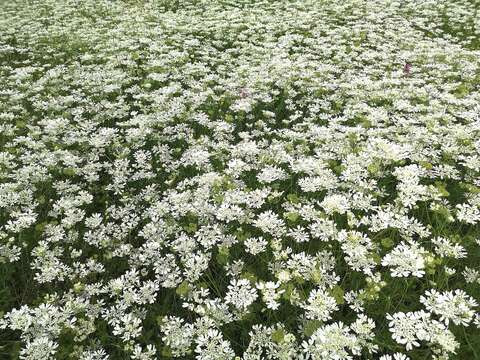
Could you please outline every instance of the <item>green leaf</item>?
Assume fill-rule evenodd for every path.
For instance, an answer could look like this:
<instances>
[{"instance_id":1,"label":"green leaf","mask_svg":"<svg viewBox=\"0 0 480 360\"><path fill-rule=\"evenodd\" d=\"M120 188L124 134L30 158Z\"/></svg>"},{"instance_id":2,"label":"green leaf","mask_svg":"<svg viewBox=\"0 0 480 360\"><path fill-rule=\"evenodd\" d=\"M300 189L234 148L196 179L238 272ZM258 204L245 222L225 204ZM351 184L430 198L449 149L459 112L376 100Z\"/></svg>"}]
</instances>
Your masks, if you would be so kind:
<instances>
[{"instance_id":1,"label":"green leaf","mask_svg":"<svg viewBox=\"0 0 480 360\"><path fill-rule=\"evenodd\" d=\"M228 263L229 255L230 257L229 248L223 246L219 248L219 251L216 257L217 262L222 265L226 265Z\"/></svg>"},{"instance_id":2,"label":"green leaf","mask_svg":"<svg viewBox=\"0 0 480 360\"><path fill-rule=\"evenodd\" d=\"M158 326L161 326L163 324L165 317L166 316L160 315L156 317L156 322Z\"/></svg>"},{"instance_id":3,"label":"green leaf","mask_svg":"<svg viewBox=\"0 0 480 360\"><path fill-rule=\"evenodd\" d=\"M295 289L294 285L290 283L286 284L285 286L285 284L280 287L282 288L280 289L285 290L282 295L282 298L288 301L290 298L292 294Z\"/></svg>"},{"instance_id":4,"label":"green leaf","mask_svg":"<svg viewBox=\"0 0 480 360\"><path fill-rule=\"evenodd\" d=\"M197 230L197 224L195 223L189 223L188 225L184 226L184 230L188 233L192 234L196 232Z\"/></svg>"},{"instance_id":5,"label":"green leaf","mask_svg":"<svg viewBox=\"0 0 480 360\"><path fill-rule=\"evenodd\" d=\"M183 281L176 289L176 294L180 296L184 296L187 295L190 290L190 287L188 282L187 281Z\"/></svg>"},{"instance_id":6,"label":"green leaf","mask_svg":"<svg viewBox=\"0 0 480 360\"><path fill-rule=\"evenodd\" d=\"M299 218L299 214L295 212L288 212L284 214L284 217L288 220L293 223L297 222L297 221Z\"/></svg>"},{"instance_id":7,"label":"green leaf","mask_svg":"<svg viewBox=\"0 0 480 360\"><path fill-rule=\"evenodd\" d=\"M371 256L371 257L375 262L376 264L380 265L382 260L382 259L380 255L376 253L372 253Z\"/></svg>"},{"instance_id":8,"label":"green leaf","mask_svg":"<svg viewBox=\"0 0 480 360\"><path fill-rule=\"evenodd\" d=\"M287 195L287 200L290 202L296 204L294 203L299 203L300 201L300 200L297 194L292 193Z\"/></svg>"},{"instance_id":9,"label":"green leaf","mask_svg":"<svg viewBox=\"0 0 480 360\"><path fill-rule=\"evenodd\" d=\"M43 232L44 229L48 223L46 222L41 222L43 223L39 223L35 225L35 231L40 233Z\"/></svg>"},{"instance_id":10,"label":"green leaf","mask_svg":"<svg viewBox=\"0 0 480 360\"><path fill-rule=\"evenodd\" d=\"M21 129L26 127L26 125L25 121L19 120L17 121L16 122L16 127L20 128Z\"/></svg>"},{"instance_id":11,"label":"green leaf","mask_svg":"<svg viewBox=\"0 0 480 360\"><path fill-rule=\"evenodd\" d=\"M424 168L428 170L430 170L434 167L433 166L430 162L424 161L420 161L419 164L420 165Z\"/></svg>"},{"instance_id":12,"label":"green leaf","mask_svg":"<svg viewBox=\"0 0 480 360\"><path fill-rule=\"evenodd\" d=\"M379 164L373 163L367 166L367 170L370 174L374 175L378 173L380 170Z\"/></svg>"},{"instance_id":13,"label":"green leaf","mask_svg":"<svg viewBox=\"0 0 480 360\"><path fill-rule=\"evenodd\" d=\"M338 304L340 305L345 303L344 296L344 291L341 287L337 285L331 291L332 296L333 296L337 303Z\"/></svg>"},{"instance_id":14,"label":"green leaf","mask_svg":"<svg viewBox=\"0 0 480 360\"><path fill-rule=\"evenodd\" d=\"M71 168L64 168L63 170L63 174L67 176L74 176L76 174L75 169Z\"/></svg>"},{"instance_id":15,"label":"green leaf","mask_svg":"<svg viewBox=\"0 0 480 360\"><path fill-rule=\"evenodd\" d=\"M252 283L256 283L258 280L258 278L252 273L247 271L247 272L242 273L241 278L246 279L252 282Z\"/></svg>"},{"instance_id":16,"label":"green leaf","mask_svg":"<svg viewBox=\"0 0 480 360\"><path fill-rule=\"evenodd\" d=\"M278 344L283 342L285 335L284 329L280 328L276 330L272 333L272 340L276 343Z\"/></svg>"},{"instance_id":17,"label":"green leaf","mask_svg":"<svg viewBox=\"0 0 480 360\"><path fill-rule=\"evenodd\" d=\"M304 334L308 337L312 336L315 331L320 327L322 323L318 320L309 320L305 323L304 328Z\"/></svg>"},{"instance_id":18,"label":"green leaf","mask_svg":"<svg viewBox=\"0 0 480 360\"><path fill-rule=\"evenodd\" d=\"M164 357L171 358L173 357L172 351L168 346L164 346L161 351L161 355Z\"/></svg>"},{"instance_id":19,"label":"green leaf","mask_svg":"<svg viewBox=\"0 0 480 360\"><path fill-rule=\"evenodd\" d=\"M466 83L462 83L455 89L454 93L457 98L462 98L469 94L471 90L470 84Z\"/></svg>"},{"instance_id":20,"label":"green leaf","mask_svg":"<svg viewBox=\"0 0 480 360\"><path fill-rule=\"evenodd\" d=\"M394 245L394 241L390 238L385 238L381 240L381 244L384 248L389 249L393 247Z\"/></svg>"},{"instance_id":21,"label":"green leaf","mask_svg":"<svg viewBox=\"0 0 480 360\"><path fill-rule=\"evenodd\" d=\"M446 189L446 184L441 182L437 182L439 181L435 182L435 186L438 191L439 191L440 195L444 197L448 197L450 194Z\"/></svg>"}]
</instances>

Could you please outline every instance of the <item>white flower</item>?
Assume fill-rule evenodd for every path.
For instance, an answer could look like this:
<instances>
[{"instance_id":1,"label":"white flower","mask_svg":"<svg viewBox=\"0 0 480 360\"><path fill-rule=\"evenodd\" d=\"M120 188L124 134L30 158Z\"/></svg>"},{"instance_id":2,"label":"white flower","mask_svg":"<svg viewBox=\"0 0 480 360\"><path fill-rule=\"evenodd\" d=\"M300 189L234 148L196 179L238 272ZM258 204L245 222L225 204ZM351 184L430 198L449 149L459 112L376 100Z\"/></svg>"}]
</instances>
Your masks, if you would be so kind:
<instances>
[{"instance_id":1,"label":"white flower","mask_svg":"<svg viewBox=\"0 0 480 360\"><path fill-rule=\"evenodd\" d=\"M326 321L331 318L331 313L339 309L338 308L335 298L329 295L326 289L315 289L311 291L306 304L303 305L303 308L307 311L305 315L307 319Z\"/></svg>"},{"instance_id":2,"label":"white flower","mask_svg":"<svg viewBox=\"0 0 480 360\"><path fill-rule=\"evenodd\" d=\"M387 314L387 318L389 321L389 327L392 334L392 338L400 344L406 345L406 349L410 350L414 347L420 346L419 339L418 335L423 333L425 331L421 318L423 315L423 313L407 313L399 312L392 315Z\"/></svg>"},{"instance_id":3,"label":"white flower","mask_svg":"<svg viewBox=\"0 0 480 360\"><path fill-rule=\"evenodd\" d=\"M251 254L256 255L264 251L265 251L266 247L268 243L263 237L251 237L247 239L246 239L244 243L246 248L246 251Z\"/></svg>"},{"instance_id":4,"label":"white flower","mask_svg":"<svg viewBox=\"0 0 480 360\"><path fill-rule=\"evenodd\" d=\"M476 282L480 284L480 271L477 270L472 268L466 267L462 273L467 283L472 283Z\"/></svg>"},{"instance_id":5,"label":"white flower","mask_svg":"<svg viewBox=\"0 0 480 360\"><path fill-rule=\"evenodd\" d=\"M413 242L408 245L402 242L398 245L389 253L382 258L382 265L392 267L391 274L394 277L407 277L411 275L422 278L425 273L425 261L424 257L425 251L417 243Z\"/></svg>"},{"instance_id":6,"label":"white flower","mask_svg":"<svg viewBox=\"0 0 480 360\"><path fill-rule=\"evenodd\" d=\"M352 359L351 354L356 355L360 355L361 347L358 339L355 334L351 333L349 327L345 325L341 322L331 324L322 326L316 330L308 340L303 342L302 345L304 352L313 360L323 360L330 359L347 360Z\"/></svg>"},{"instance_id":7,"label":"white flower","mask_svg":"<svg viewBox=\"0 0 480 360\"><path fill-rule=\"evenodd\" d=\"M411 359L404 354L400 353L394 353L393 356L388 354L387 355L383 355L378 359L381 360L409 360Z\"/></svg>"},{"instance_id":8,"label":"white flower","mask_svg":"<svg viewBox=\"0 0 480 360\"><path fill-rule=\"evenodd\" d=\"M430 342L439 345L446 353L455 353L459 344L455 340L454 335L448 330L444 324L432 319L429 313L422 311L404 313L400 312L392 315L386 314L389 321L389 329L392 334L392 338L400 344L404 344L409 351L414 347L419 347L421 341Z\"/></svg>"},{"instance_id":9,"label":"white flower","mask_svg":"<svg viewBox=\"0 0 480 360\"><path fill-rule=\"evenodd\" d=\"M193 325L184 322L184 320L174 316L167 316L162 322L160 328L161 332L165 334L161 339L171 348L173 356L185 356L189 351L193 341L194 329Z\"/></svg>"},{"instance_id":10,"label":"white flower","mask_svg":"<svg viewBox=\"0 0 480 360\"><path fill-rule=\"evenodd\" d=\"M271 183L277 180L283 180L287 178L287 176L284 170L280 168L273 166L268 166L261 170L261 171L257 176L258 180L262 183L267 183L265 184Z\"/></svg>"},{"instance_id":11,"label":"white flower","mask_svg":"<svg viewBox=\"0 0 480 360\"><path fill-rule=\"evenodd\" d=\"M148 344L145 349L145 352L139 344L135 344L131 358L134 360L151 360L155 359L156 350L154 346L152 344Z\"/></svg>"},{"instance_id":12,"label":"white flower","mask_svg":"<svg viewBox=\"0 0 480 360\"><path fill-rule=\"evenodd\" d=\"M463 290L459 289L442 293L437 292L437 291L433 289L426 292L425 295L420 297L420 302L423 303L428 310L440 316L440 320L448 325L450 321L457 325L467 326L471 321L475 313L474 308L478 306L477 302L471 297L466 294Z\"/></svg>"},{"instance_id":13,"label":"white flower","mask_svg":"<svg viewBox=\"0 0 480 360\"><path fill-rule=\"evenodd\" d=\"M228 290L225 298L225 302L232 305L242 311L244 311L256 300L258 296L255 288L252 288L249 281L245 279L241 279L239 280L232 280L228 286Z\"/></svg>"},{"instance_id":14,"label":"white flower","mask_svg":"<svg viewBox=\"0 0 480 360\"><path fill-rule=\"evenodd\" d=\"M80 360L108 360L109 356L108 355L104 349L100 348L101 349L89 349L82 352L80 356Z\"/></svg>"},{"instance_id":15,"label":"white flower","mask_svg":"<svg viewBox=\"0 0 480 360\"><path fill-rule=\"evenodd\" d=\"M262 295L262 299L266 304L268 309L277 310L280 305L278 301L285 290L277 290L280 286L279 282L275 283L270 281L268 282L260 282L256 285L257 289L261 291Z\"/></svg>"},{"instance_id":16,"label":"white flower","mask_svg":"<svg viewBox=\"0 0 480 360\"><path fill-rule=\"evenodd\" d=\"M278 272L277 277L280 283L284 283L288 282L291 278L291 276L288 270L283 269Z\"/></svg>"},{"instance_id":17,"label":"white flower","mask_svg":"<svg viewBox=\"0 0 480 360\"><path fill-rule=\"evenodd\" d=\"M332 214L335 212L342 214L346 213L350 208L349 200L346 196L339 194L335 194L324 197L324 199L320 204L327 214Z\"/></svg>"},{"instance_id":18,"label":"white flower","mask_svg":"<svg viewBox=\"0 0 480 360\"><path fill-rule=\"evenodd\" d=\"M228 341L223 339L222 335L218 330L214 329L208 329L206 333L199 336L196 341L197 345L195 349L196 359L201 360L226 360L233 359L235 355Z\"/></svg>"},{"instance_id":19,"label":"white flower","mask_svg":"<svg viewBox=\"0 0 480 360\"><path fill-rule=\"evenodd\" d=\"M279 216L272 211L268 210L258 215L257 219L254 221L254 225L265 233L270 234L273 236L279 236L285 233L285 226L283 221L279 217Z\"/></svg>"},{"instance_id":20,"label":"white flower","mask_svg":"<svg viewBox=\"0 0 480 360\"><path fill-rule=\"evenodd\" d=\"M361 290L357 292L353 291L346 292L344 296L344 300L348 303L350 308L354 311L358 313L359 312L363 312L364 310L364 303L363 296L366 290L362 289Z\"/></svg>"},{"instance_id":21,"label":"white flower","mask_svg":"<svg viewBox=\"0 0 480 360\"><path fill-rule=\"evenodd\" d=\"M46 337L37 337L32 341L27 341L25 348L21 350L20 355L20 359L35 360L45 360L54 359L54 356L57 351L58 344L54 342Z\"/></svg>"},{"instance_id":22,"label":"white flower","mask_svg":"<svg viewBox=\"0 0 480 360\"><path fill-rule=\"evenodd\" d=\"M303 178L298 181L299 187L305 192L316 192L324 190L328 190L333 189L337 185L338 181L335 175L331 172L324 170L321 176L312 176Z\"/></svg>"},{"instance_id":23,"label":"white flower","mask_svg":"<svg viewBox=\"0 0 480 360\"><path fill-rule=\"evenodd\" d=\"M121 322L116 324L113 330L113 335L120 335L124 341L128 341L137 337L140 336L142 329L142 324L141 320L130 313L128 313L121 318Z\"/></svg>"},{"instance_id":24,"label":"white flower","mask_svg":"<svg viewBox=\"0 0 480 360\"><path fill-rule=\"evenodd\" d=\"M451 241L445 238L441 237L437 237L432 239L432 243L435 245L436 253L442 257L451 257L459 259L460 258L465 258L467 255L465 248L459 244L451 243Z\"/></svg>"},{"instance_id":25,"label":"white flower","mask_svg":"<svg viewBox=\"0 0 480 360\"><path fill-rule=\"evenodd\" d=\"M196 252L186 257L185 264L185 268L184 272L185 276L189 281L193 282L200 278L203 273L208 267L209 261L210 259L209 254L205 254L200 252Z\"/></svg>"},{"instance_id":26,"label":"white flower","mask_svg":"<svg viewBox=\"0 0 480 360\"><path fill-rule=\"evenodd\" d=\"M480 221L480 211L478 207L477 206L473 206L465 203L466 204L460 204L456 205L457 212L456 214L459 221L474 225L475 224Z\"/></svg>"}]
</instances>

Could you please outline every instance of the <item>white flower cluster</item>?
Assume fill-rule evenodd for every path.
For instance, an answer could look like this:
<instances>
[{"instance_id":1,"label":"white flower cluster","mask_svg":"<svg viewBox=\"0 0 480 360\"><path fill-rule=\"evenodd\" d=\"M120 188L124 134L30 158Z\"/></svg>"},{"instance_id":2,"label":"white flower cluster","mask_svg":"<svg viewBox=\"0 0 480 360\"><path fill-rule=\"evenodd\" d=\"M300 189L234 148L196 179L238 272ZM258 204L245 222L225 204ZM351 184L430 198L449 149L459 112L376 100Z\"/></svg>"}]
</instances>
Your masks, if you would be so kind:
<instances>
[{"instance_id":1,"label":"white flower cluster","mask_svg":"<svg viewBox=\"0 0 480 360\"><path fill-rule=\"evenodd\" d=\"M0 357L16 359L148 360L173 358L189 360L354 360L474 359L479 356L480 296L480 23L478 4L470 0L415 1L221 0L34 0L0 1L0 322Z\"/></svg>"}]
</instances>

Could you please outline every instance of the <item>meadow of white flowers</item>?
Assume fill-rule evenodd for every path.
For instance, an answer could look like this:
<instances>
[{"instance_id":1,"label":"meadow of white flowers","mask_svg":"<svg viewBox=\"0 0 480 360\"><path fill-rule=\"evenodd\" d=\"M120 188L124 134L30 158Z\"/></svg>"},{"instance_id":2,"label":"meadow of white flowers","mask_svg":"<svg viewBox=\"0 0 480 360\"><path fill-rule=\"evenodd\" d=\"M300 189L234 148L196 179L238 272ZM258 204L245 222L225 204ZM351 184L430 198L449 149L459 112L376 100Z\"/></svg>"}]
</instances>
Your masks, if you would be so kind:
<instances>
[{"instance_id":1,"label":"meadow of white flowers","mask_svg":"<svg viewBox=\"0 0 480 360\"><path fill-rule=\"evenodd\" d=\"M472 0L54 0L5 0L0 3L0 359L40 359L121 360L184 359L209 360L480 359L480 2Z\"/></svg>"}]
</instances>

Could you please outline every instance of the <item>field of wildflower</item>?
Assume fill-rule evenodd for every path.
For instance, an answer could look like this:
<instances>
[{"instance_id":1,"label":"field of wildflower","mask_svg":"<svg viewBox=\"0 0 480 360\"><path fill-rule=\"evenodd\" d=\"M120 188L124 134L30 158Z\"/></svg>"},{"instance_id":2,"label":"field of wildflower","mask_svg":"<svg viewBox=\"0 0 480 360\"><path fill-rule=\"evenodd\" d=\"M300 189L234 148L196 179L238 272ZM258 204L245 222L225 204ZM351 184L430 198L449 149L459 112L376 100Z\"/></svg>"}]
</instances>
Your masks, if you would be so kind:
<instances>
[{"instance_id":1,"label":"field of wildflower","mask_svg":"<svg viewBox=\"0 0 480 360\"><path fill-rule=\"evenodd\" d=\"M152 360L157 359L214 360L334 360L355 359L410 360L480 359L480 2L473 0L0 0L0 359Z\"/></svg>"}]
</instances>

